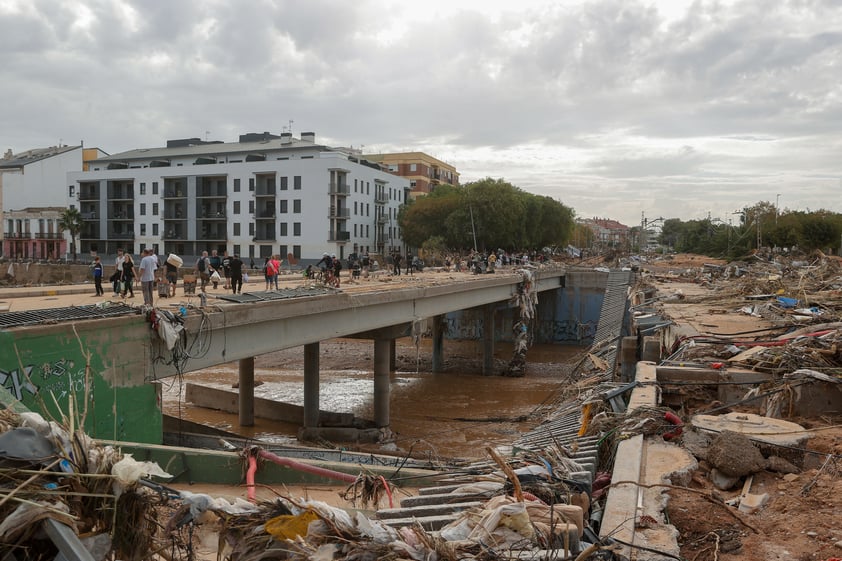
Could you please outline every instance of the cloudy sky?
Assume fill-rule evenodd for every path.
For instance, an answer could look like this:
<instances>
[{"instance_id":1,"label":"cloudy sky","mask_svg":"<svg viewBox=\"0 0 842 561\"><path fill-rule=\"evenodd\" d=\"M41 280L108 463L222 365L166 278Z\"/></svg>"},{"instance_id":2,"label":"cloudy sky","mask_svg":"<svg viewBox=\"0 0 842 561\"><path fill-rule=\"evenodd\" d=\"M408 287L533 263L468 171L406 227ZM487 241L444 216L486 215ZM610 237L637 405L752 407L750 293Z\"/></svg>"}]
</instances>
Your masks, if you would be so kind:
<instances>
[{"instance_id":1,"label":"cloudy sky","mask_svg":"<svg viewBox=\"0 0 842 561\"><path fill-rule=\"evenodd\" d=\"M112 154L134 148L162 146L170 138L199 137L233 142L243 132L315 131L319 142L379 152L421 150L457 166L465 182L486 177L502 178L527 191L559 199L582 217L611 217L630 225L657 218L735 218L734 211L762 200L780 204L781 209L842 211L842 3L838 0L554 0L550 1L374 0L0 0L0 149L18 151L61 143L97 146Z\"/></svg>"}]
</instances>

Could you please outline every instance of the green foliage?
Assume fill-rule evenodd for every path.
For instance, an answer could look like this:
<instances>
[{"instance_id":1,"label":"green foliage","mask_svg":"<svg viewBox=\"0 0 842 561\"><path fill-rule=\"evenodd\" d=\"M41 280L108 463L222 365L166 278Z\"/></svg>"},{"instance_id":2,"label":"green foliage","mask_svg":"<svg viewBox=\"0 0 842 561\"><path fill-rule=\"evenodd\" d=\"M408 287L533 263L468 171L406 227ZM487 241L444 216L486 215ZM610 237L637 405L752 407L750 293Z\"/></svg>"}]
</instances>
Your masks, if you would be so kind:
<instances>
[{"instance_id":1,"label":"green foliage","mask_svg":"<svg viewBox=\"0 0 842 561\"><path fill-rule=\"evenodd\" d=\"M402 208L398 218L405 242L410 246L421 247L431 238L440 238L447 248L474 248L474 242L479 250L532 248L565 244L572 236L575 223L573 210L548 197L532 195L501 179L486 178L463 186L439 185L429 196L421 197Z\"/></svg>"},{"instance_id":2,"label":"green foliage","mask_svg":"<svg viewBox=\"0 0 842 561\"><path fill-rule=\"evenodd\" d=\"M810 212L788 211L781 213L770 202L761 202L741 210L737 225L709 220L693 220L685 222L678 219L669 219L664 221L659 241L679 252L690 252L719 257L732 258L741 257L757 249L759 239L761 247L795 247L808 252L817 249L834 252L839 250L842 231L842 215L823 210Z\"/></svg>"}]
</instances>

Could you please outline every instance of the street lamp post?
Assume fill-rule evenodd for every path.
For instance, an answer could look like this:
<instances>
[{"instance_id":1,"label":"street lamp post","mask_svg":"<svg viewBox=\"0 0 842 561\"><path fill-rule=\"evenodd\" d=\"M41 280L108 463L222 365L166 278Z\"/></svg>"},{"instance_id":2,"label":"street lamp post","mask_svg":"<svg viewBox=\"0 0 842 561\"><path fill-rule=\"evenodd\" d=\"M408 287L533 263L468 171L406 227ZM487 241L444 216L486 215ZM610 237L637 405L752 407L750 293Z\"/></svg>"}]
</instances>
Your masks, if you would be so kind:
<instances>
[{"instance_id":1,"label":"street lamp post","mask_svg":"<svg viewBox=\"0 0 842 561\"><path fill-rule=\"evenodd\" d=\"M775 223L777 226L779 211L779 201L781 194L777 194L776 196L775 215Z\"/></svg>"}]
</instances>

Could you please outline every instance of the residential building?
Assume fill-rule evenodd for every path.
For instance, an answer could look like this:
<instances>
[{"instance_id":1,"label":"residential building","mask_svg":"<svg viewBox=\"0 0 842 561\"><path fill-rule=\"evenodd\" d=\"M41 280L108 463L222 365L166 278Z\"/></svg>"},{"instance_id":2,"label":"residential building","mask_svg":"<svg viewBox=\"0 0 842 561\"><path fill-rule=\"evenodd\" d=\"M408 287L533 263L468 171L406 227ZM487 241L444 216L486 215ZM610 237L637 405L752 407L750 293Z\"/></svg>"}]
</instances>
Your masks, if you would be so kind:
<instances>
[{"instance_id":1,"label":"residential building","mask_svg":"<svg viewBox=\"0 0 842 561\"><path fill-rule=\"evenodd\" d=\"M81 145L71 146L64 145L29 150L15 155L9 149L0 161L0 211L4 225L0 247L4 257L16 259L56 259L67 257L69 245L69 234L61 231L58 225L61 215L69 203L71 194L67 188L67 173L84 170L88 162L107 154L97 148L85 148Z\"/></svg>"},{"instance_id":2,"label":"residential building","mask_svg":"<svg viewBox=\"0 0 842 561\"><path fill-rule=\"evenodd\" d=\"M346 259L351 252L387 253L402 247L397 219L399 206L405 202L410 181L388 173L349 150L316 144L314 133L303 133L296 139L291 134L249 133L230 143L204 141L197 138L167 141L167 147L139 149L103 157L91 163L90 171L68 174L68 183L76 188L77 203L86 223L81 236L81 251L112 255L119 247L135 253L150 246L159 254L175 253L188 260L206 250L229 251L247 259L279 254L283 259L319 259L325 251Z\"/></svg>"},{"instance_id":3,"label":"residential building","mask_svg":"<svg viewBox=\"0 0 842 561\"><path fill-rule=\"evenodd\" d=\"M590 228L594 234L594 244L600 248L626 248L630 238L631 228L613 219L593 218L580 221Z\"/></svg>"},{"instance_id":4,"label":"residential building","mask_svg":"<svg viewBox=\"0 0 842 561\"><path fill-rule=\"evenodd\" d=\"M362 157L371 162L376 162L392 173L407 178L410 182L411 196L430 193L436 185L442 184L459 185L459 174L455 167L422 152L407 152L400 153L367 154Z\"/></svg>"}]
</instances>

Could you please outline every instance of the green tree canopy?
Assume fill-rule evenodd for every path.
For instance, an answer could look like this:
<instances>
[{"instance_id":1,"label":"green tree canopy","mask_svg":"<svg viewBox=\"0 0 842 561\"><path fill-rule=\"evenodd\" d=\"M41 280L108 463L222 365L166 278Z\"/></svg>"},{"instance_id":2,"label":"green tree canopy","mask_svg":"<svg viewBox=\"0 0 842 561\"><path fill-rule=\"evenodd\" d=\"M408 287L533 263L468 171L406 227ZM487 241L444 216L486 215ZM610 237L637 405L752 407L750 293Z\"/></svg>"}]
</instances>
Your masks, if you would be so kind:
<instances>
[{"instance_id":1,"label":"green tree canopy","mask_svg":"<svg viewBox=\"0 0 842 561\"><path fill-rule=\"evenodd\" d=\"M428 196L421 197L403 207L399 219L404 239L410 246L421 247L429 238L438 237L450 248L473 248L475 235L477 249L485 250L551 246L565 244L571 237L575 224L573 210L549 197L530 194L501 179L486 178L463 186L440 185Z\"/></svg>"}]
</instances>

